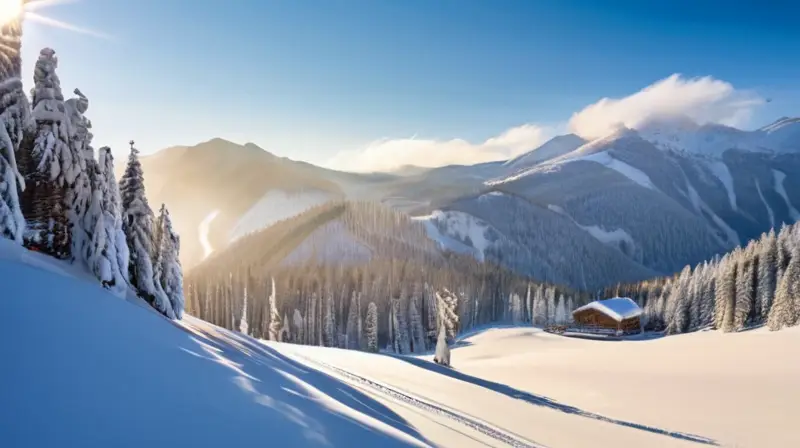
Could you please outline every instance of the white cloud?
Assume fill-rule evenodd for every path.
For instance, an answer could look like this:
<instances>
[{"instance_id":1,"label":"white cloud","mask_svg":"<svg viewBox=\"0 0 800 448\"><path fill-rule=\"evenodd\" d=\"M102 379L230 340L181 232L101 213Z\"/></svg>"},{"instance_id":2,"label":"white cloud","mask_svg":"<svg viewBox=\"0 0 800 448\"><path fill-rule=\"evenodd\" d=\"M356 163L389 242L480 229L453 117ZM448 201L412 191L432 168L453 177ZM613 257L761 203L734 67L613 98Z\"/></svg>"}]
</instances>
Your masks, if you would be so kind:
<instances>
[{"instance_id":1,"label":"white cloud","mask_svg":"<svg viewBox=\"0 0 800 448\"><path fill-rule=\"evenodd\" d=\"M653 84L632 95L619 99L604 98L574 114L570 119L569 126L571 131L585 138L597 138L606 135L621 124L634 129L653 117L682 115L687 116L700 124L713 122L734 126L742 126L748 122L755 107L763 104L763 98L752 92L737 90L729 83L709 77L693 78L687 79L678 74L673 75Z\"/></svg>"},{"instance_id":2,"label":"white cloud","mask_svg":"<svg viewBox=\"0 0 800 448\"><path fill-rule=\"evenodd\" d=\"M360 149L343 151L329 160L328 167L351 171L389 171L407 165L434 167L452 164L473 164L483 162L508 159L535 148L562 131L572 132L588 139L603 137L622 125L635 129L654 117L683 115L701 124L713 122L738 127L747 125L755 108L764 103L763 99L754 92L735 89L730 83L709 77L685 78L678 74L674 74L631 95L619 99L605 98L574 113L568 123L546 126L530 123L509 129L481 143L472 143L462 139L442 140L410 138L400 139L384 139L373 142Z\"/></svg>"},{"instance_id":3,"label":"white cloud","mask_svg":"<svg viewBox=\"0 0 800 448\"><path fill-rule=\"evenodd\" d=\"M461 139L442 140L409 138L403 139L384 139L373 142L360 150L342 151L332 158L327 165L333 168L351 171L389 171L408 165L427 167L435 167L456 164L470 164L507 159L537 147L555 134L551 128L530 124L525 124L505 131L499 135L477 144Z\"/></svg>"}]
</instances>

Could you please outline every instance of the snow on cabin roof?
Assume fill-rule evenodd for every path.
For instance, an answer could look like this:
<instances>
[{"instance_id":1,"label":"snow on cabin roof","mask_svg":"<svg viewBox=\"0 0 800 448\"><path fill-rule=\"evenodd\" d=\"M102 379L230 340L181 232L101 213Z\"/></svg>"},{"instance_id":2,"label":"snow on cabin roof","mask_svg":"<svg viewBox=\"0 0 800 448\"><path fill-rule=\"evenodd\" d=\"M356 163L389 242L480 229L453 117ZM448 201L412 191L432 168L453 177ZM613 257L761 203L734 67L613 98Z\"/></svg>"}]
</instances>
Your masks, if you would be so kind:
<instances>
[{"instance_id":1,"label":"snow on cabin roof","mask_svg":"<svg viewBox=\"0 0 800 448\"><path fill-rule=\"evenodd\" d=\"M621 321L625 319L636 317L642 314L641 308L630 298L616 297L592 302L576 309L573 313L590 309L593 309L607 315L617 321Z\"/></svg>"}]
</instances>

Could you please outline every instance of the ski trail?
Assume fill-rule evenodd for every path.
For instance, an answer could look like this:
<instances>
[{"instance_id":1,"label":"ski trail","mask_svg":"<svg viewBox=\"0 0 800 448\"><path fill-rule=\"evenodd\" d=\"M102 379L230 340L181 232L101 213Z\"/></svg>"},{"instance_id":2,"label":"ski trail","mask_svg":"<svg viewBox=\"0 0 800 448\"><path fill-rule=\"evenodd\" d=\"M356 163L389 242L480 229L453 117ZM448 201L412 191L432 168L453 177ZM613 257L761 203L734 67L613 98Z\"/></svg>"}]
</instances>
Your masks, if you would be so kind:
<instances>
[{"instance_id":1,"label":"ski trail","mask_svg":"<svg viewBox=\"0 0 800 448\"><path fill-rule=\"evenodd\" d=\"M211 222L216 218L219 213L219 210L214 210L208 215L204 219L200 224L198 230L200 242L204 252L204 258L206 258L213 252L213 248L209 240L209 231Z\"/></svg>"},{"instance_id":2,"label":"ski trail","mask_svg":"<svg viewBox=\"0 0 800 448\"><path fill-rule=\"evenodd\" d=\"M395 388L339 368L335 366L294 353L293 356L312 364L316 364L324 369L331 371L349 380L390 398L404 403L424 411L446 417L468 427L489 437L513 447L524 448L543 448L543 445L539 445L509 431L472 416L457 411L444 406L412 395Z\"/></svg>"}]
</instances>

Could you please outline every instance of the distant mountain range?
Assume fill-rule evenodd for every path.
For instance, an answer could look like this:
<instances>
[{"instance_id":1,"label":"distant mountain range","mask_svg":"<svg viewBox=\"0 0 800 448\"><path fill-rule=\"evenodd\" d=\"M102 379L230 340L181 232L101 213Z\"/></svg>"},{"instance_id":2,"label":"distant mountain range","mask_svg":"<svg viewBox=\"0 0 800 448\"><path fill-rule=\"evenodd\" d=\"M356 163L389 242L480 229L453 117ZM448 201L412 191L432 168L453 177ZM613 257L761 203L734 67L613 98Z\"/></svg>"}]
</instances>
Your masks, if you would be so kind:
<instances>
[{"instance_id":1,"label":"distant mountain range","mask_svg":"<svg viewBox=\"0 0 800 448\"><path fill-rule=\"evenodd\" d=\"M238 145L218 138L192 147L172 147L142 159L149 196L154 203L166 202L182 237L182 262L190 268L200 262L210 250L220 251L241 236L299 214L315 206L334 200L375 201L413 216L442 250L471 254L477 258L496 261L516 271L546 281L590 289L622 281L633 281L680 270L683 266L712 257L784 223L800 221L800 119L784 118L755 131L745 131L720 125L699 125L682 116L652 120L635 130L623 128L592 142L571 134L557 137L514 159L468 166L450 166L428 169L408 166L393 173L358 174L336 171L276 156L252 144Z\"/></svg>"}]
</instances>

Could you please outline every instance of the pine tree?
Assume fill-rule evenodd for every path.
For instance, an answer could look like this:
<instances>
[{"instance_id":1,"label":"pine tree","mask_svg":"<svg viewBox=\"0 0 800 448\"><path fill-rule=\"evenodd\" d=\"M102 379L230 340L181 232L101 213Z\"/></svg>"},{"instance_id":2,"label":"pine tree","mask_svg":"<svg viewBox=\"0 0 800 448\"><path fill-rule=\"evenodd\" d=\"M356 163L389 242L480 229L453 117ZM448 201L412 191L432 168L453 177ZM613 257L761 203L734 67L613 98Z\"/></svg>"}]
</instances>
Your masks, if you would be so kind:
<instances>
[{"instance_id":1,"label":"pine tree","mask_svg":"<svg viewBox=\"0 0 800 448\"><path fill-rule=\"evenodd\" d=\"M65 105L70 124L71 132L69 142L71 156L76 172L75 181L66 187L65 195L67 215L71 229L72 249L73 257L85 259L85 255L92 238L93 229L86 229L83 225L91 203L92 192L91 175L96 164L94 153L91 143L93 136L90 131L91 123L84 115L89 105L88 99L78 88L73 91L77 96L66 101Z\"/></svg>"},{"instance_id":2,"label":"pine tree","mask_svg":"<svg viewBox=\"0 0 800 448\"><path fill-rule=\"evenodd\" d=\"M412 352L419 353L426 351L425 338L425 332L422 323L421 316L416 305L418 301L415 294L409 302L409 321L412 346Z\"/></svg>"},{"instance_id":3,"label":"pine tree","mask_svg":"<svg viewBox=\"0 0 800 448\"><path fill-rule=\"evenodd\" d=\"M567 319L566 315L565 302L564 294L560 294L558 299L556 307L555 320L556 325L562 325L566 324Z\"/></svg>"},{"instance_id":4,"label":"pine tree","mask_svg":"<svg viewBox=\"0 0 800 448\"><path fill-rule=\"evenodd\" d=\"M137 290L138 294L150 303L157 310L171 318L175 318L175 314L168 298L158 283L154 281L153 257L155 249L154 242L154 216L146 197L142 168L138 158L138 151L131 140L131 150L127 166L120 184L120 191L123 213L123 227L130 253L129 270L129 277L131 285Z\"/></svg>"},{"instance_id":5,"label":"pine tree","mask_svg":"<svg viewBox=\"0 0 800 448\"><path fill-rule=\"evenodd\" d=\"M280 332L279 337L279 342L291 342L291 327L289 321L288 315L284 314L283 325Z\"/></svg>"},{"instance_id":6,"label":"pine tree","mask_svg":"<svg viewBox=\"0 0 800 448\"><path fill-rule=\"evenodd\" d=\"M438 303L437 307L439 311L439 320L446 328L446 334L449 341L454 341L458 331L459 325L459 318L456 312L458 300L456 296L446 289L444 289L442 293L436 292Z\"/></svg>"},{"instance_id":7,"label":"pine tree","mask_svg":"<svg viewBox=\"0 0 800 448\"><path fill-rule=\"evenodd\" d=\"M26 96L23 91L21 76L21 58L22 16L5 23L0 30L0 67L0 236L22 245L25 229L25 220L19 194L21 190L25 196L26 185L23 174L28 172L26 160L31 159L28 147L19 152L22 143L25 129L30 123L30 107ZM20 167L17 163L18 150L20 155Z\"/></svg>"},{"instance_id":8,"label":"pine tree","mask_svg":"<svg viewBox=\"0 0 800 448\"><path fill-rule=\"evenodd\" d=\"M526 319L528 319L528 322L533 322L533 305L531 291L531 284L528 282L527 286L525 302L526 306Z\"/></svg>"},{"instance_id":9,"label":"pine tree","mask_svg":"<svg viewBox=\"0 0 800 448\"><path fill-rule=\"evenodd\" d=\"M555 307L556 297L556 290L552 287L547 287L545 290L545 295L547 310L547 325L551 325L555 323L555 317L556 311Z\"/></svg>"},{"instance_id":10,"label":"pine tree","mask_svg":"<svg viewBox=\"0 0 800 448\"><path fill-rule=\"evenodd\" d=\"M533 325L543 327L547 325L547 307L546 302L544 297L544 293L543 286L539 285L536 290L533 301Z\"/></svg>"},{"instance_id":11,"label":"pine tree","mask_svg":"<svg viewBox=\"0 0 800 448\"><path fill-rule=\"evenodd\" d=\"M26 183L30 189L30 200L25 201L25 213L29 222L27 237L30 245L38 247L43 251L59 258L69 258L71 254L71 232L69 228L66 199L66 190L74 183L79 170L72 159L72 152L70 148L70 127L59 79L55 72L59 61L50 47L41 50L34 72L34 87L32 93L33 104L32 115L36 124L35 136L31 153L31 159L34 167Z\"/></svg>"},{"instance_id":12,"label":"pine tree","mask_svg":"<svg viewBox=\"0 0 800 448\"><path fill-rule=\"evenodd\" d=\"M692 276L691 266L686 266L681 272L676 283L667 299L666 310L666 329L668 334L676 334L685 332L688 326L687 311L687 305L686 301Z\"/></svg>"},{"instance_id":13,"label":"pine tree","mask_svg":"<svg viewBox=\"0 0 800 448\"><path fill-rule=\"evenodd\" d=\"M566 320L567 324L570 324L574 322L572 312L575 310L572 296L570 296L567 300L567 316Z\"/></svg>"},{"instance_id":14,"label":"pine tree","mask_svg":"<svg viewBox=\"0 0 800 448\"><path fill-rule=\"evenodd\" d=\"M368 306L365 322L366 348L368 352L378 352L378 321L377 308L374 302L370 302Z\"/></svg>"},{"instance_id":15,"label":"pine tree","mask_svg":"<svg viewBox=\"0 0 800 448\"><path fill-rule=\"evenodd\" d=\"M438 334L436 347L435 351L434 362L441 365L446 366L450 366L450 351L447 342L446 331L446 325L441 325Z\"/></svg>"},{"instance_id":16,"label":"pine tree","mask_svg":"<svg viewBox=\"0 0 800 448\"><path fill-rule=\"evenodd\" d=\"M752 246L748 246L748 248L743 252L737 265L735 305L732 328L731 326L732 331L739 331L744 329L749 315L752 309L752 305L754 298L752 294L754 288L753 253Z\"/></svg>"},{"instance_id":17,"label":"pine tree","mask_svg":"<svg viewBox=\"0 0 800 448\"><path fill-rule=\"evenodd\" d=\"M82 229L92 229L83 236L87 238L91 238L81 257L86 260L86 264L104 287L108 288L118 295L123 297L127 290L129 253L125 235L122 229L122 223L119 192L114 176L114 163L110 148L104 147L98 151L98 162L91 165L92 171L90 175L92 190L91 201L82 221Z\"/></svg>"},{"instance_id":18,"label":"pine tree","mask_svg":"<svg viewBox=\"0 0 800 448\"><path fill-rule=\"evenodd\" d=\"M768 317L769 313L775 293L777 276L777 238L773 229L761 240L758 269L757 290L757 295L759 318L759 322L766 322Z\"/></svg>"},{"instance_id":19,"label":"pine tree","mask_svg":"<svg viewBox=\"0 0 800 448\"><path fill-rule=\"evenodd\" d=\"M182 266L179 259L180 245L180 238L174 231L169 212L163 203L156 222L157 237L156 246L155 280L163 291L168 299L177 319L182 319L185 306L184 302Z\"/></svg>"},{"instance_id":20,"label":"pine tree","mask_svg":"<svg viewBox=\"0 0 800 448\"><path fill-rule=\"evenodd\" d=\"M293 322L295 329L293 333L293 337L292 341L295 343L302 344L306 343L305 334L305 323L303 317L301 313L298 309L294 309Z\"/></svg>"},{"instance_id":21,"label":"pine tree","mask_svg":"<svg viewBox=\"0 0 800 448\"><path fill-rule=\"evenodd\" d=\"M354 290L352 293L352 297L350 302L350 306L346 326L346 348L353 349L358 349L360 344L357 328L359 317L359 312L357 299L358 293Z\"/></svg>"},{"instance_id":22,"label":"pine tree","mask_svg":"<svg viewBox=\"0 0 800 448\"><path fill-rule=\"evenodd\" d=\"M242 311L239 328L239 332L248 336L249 332L248 317L247 313L248 305L248 291L245 285L243 292L243 302Z\"/></svg>"},{"instance_id":23,"label":"pine tree","mask_svg":"<svg viewBox=\"0 0 800 448\"><path fill-rule=\"evenodd\" d=\"M729 332L733 330L734 326L734 321L736 301L736 292L738 265L741 251L737 250L729 258L723 270L721 279L717 280L717 317L719 317L718 328L725 332Z\"/></svg>"},{"instance_id":24,"label":"pine tree","mask_svg":"<svg viewBox=\"0 0 800 448\"><path fill-rule=\"evenodd\" d=\"M269 340L274 341L280 341L280 336L281 320L277 305L277 297L274 277L271 280L271 292L268 299L269 309L270 314L268 332ZM295 315L295 321L297 321L297 317L300 312L296 310Z\"/></svg>"},{"instance_id":25,"label":"pine tree","mask_svg":"<svg viewBox=\"0 0 800 448\"><path fill-rule=\"evenodd\" d=\"M778 286L773 303L768 316L767 326L773 331L779 330L784 327L796 325L800 316L800 245L794 251Z\"/></svg>"},{"instance_id":26,"label":"pine tree","mask_svg":"<svg viewBox=\"0 0 800 448\"><path fill-rule=\"evenodd\" d=\"M336 335L335 313L334 298L332 289L329 284L325 289L323 324L323 344L327 347L334 347L338 346L338 339Z\"/></svg>"},{"instance_id":27,"label":"pine tree","mask_svg":"<svg viewBox=\"0 0 800 448\"><path fill-rule=\"evenodd\" d=\"M407 302L405 290L402 289L400 299L394 301L394 313L397 326L396 331L399 349L399 353L404 354L411 353L411 343L409 333L408 321L405 307L402 305Z\"/></svg>"}]
</instances>

